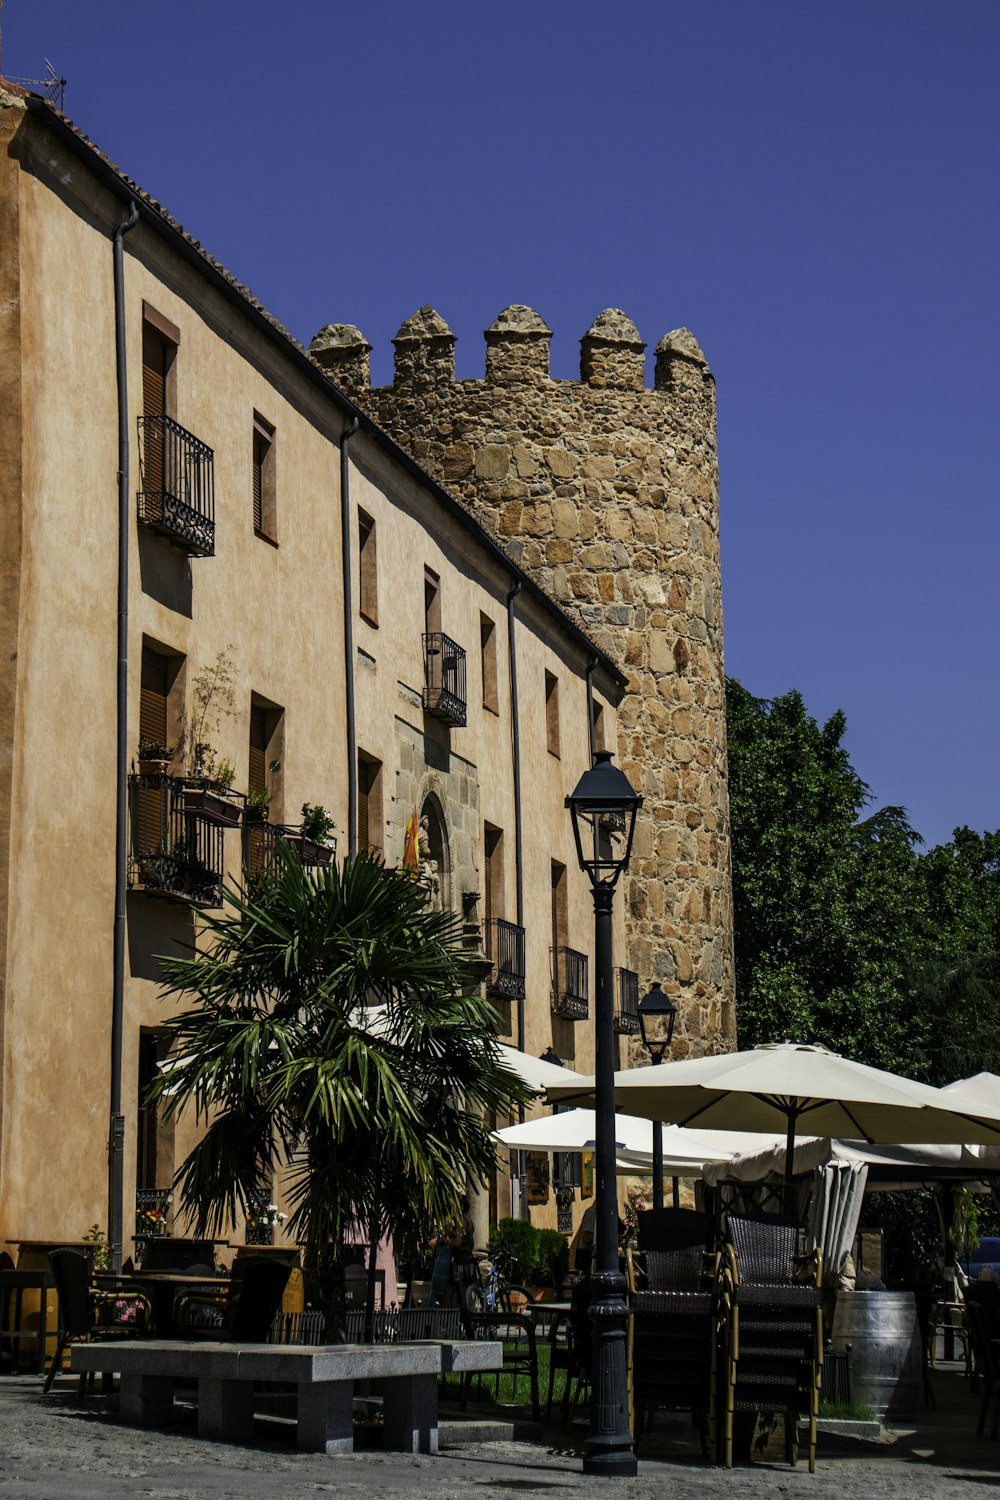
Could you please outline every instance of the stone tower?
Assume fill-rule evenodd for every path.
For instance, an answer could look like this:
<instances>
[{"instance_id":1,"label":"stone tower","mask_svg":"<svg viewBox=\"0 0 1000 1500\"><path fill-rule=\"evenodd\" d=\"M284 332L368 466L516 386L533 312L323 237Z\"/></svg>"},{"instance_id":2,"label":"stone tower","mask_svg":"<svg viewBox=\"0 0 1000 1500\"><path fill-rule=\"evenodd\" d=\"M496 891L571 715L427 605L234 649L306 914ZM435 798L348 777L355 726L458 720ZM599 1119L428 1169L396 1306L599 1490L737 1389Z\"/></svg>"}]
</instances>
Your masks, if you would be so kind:
<instances>
[{"instance_id":1,"label":"stone tower","mask_svg":"<svg viewBox=\"0 0 1000 1500\"><path fill-rule=\"evenodd\" d=\"M625 887L630 952L619 960L639 973L641 986L658 977L679 1008L673 1055L677 1058L734 1046L731 880L727 795L714 382L704 355L688 329L667 333L656 347L654 389L644 387L644 345L632 321L616 308L602 312L581 340L581 381L555 381L549 375L550 329L533 309L511 305L487 328L485 380L454 379L454 335L437 312L425 306L403 324L395 339L395 382L385 388L370 388L370 346L352 325L330 325L315 336L310 351L340 386L470 510L516 561L533 575L629 677L629 691L619 710L618 762L645 799Z\"/></svg>"}]
</instances>

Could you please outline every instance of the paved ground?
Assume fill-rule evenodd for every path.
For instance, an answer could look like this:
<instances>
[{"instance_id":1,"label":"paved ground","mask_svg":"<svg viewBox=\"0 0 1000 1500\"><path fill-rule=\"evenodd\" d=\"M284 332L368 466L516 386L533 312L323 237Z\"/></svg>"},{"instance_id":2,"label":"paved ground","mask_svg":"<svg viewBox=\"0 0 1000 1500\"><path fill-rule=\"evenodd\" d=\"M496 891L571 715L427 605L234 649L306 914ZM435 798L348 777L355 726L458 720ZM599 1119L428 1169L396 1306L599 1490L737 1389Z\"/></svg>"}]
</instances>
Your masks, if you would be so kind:
<instances>
[{"instance_id":1,"label":"paved ground","mask_svg":"<svg viewBox=\"0 0 1000 1500\"><path fill-rule=\"evenodd\" d=\"M600 1481L581 1475L577 1443L582 1427L568 1439L558 1427L548 1428L541 1443L481 1443L453 1448L433 1458L411 1458L371 1451L334 1459L298 1454L275 1424L258 1423L260 1441L246 1447L199 1441L193 1429L193 1413L166 1431L125 1429L115 1422L116 1396L78 1396L75 1379L63 1378L44 1399L36 1377L0 1378L0 1500L182 1500L304 1500L323 1495L470 1497L471 1489L487 1495L550 1491L555 1500L617 1492L631 1500L732 1500L778 1497L787 1500L975 1500L1000 1498L1000 1441L975 1437L978 1401L957 1371L936 1373L937 1410L922 1413L921 1426L870 1441L822 1436L816 1475L769 1460L729 1471L703 1466L697 1446L676 1422L646 1440L637 1481Z\"/></svg>"}]
</instances>

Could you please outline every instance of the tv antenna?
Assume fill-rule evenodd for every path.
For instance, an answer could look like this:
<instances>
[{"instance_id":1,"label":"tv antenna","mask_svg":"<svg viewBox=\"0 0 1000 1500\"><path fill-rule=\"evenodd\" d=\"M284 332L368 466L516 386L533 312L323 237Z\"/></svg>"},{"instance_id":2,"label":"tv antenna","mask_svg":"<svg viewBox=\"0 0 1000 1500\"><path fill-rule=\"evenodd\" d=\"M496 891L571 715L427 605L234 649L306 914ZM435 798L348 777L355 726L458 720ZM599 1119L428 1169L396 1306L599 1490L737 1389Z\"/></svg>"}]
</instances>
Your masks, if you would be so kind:
<instances>
[{"instance_id":1,"label":"tv antenna","mask_svg":"<svg viewBox=\"0 0 1000 1500\"><path fill-rule=\"evenodd\" d=\"M48 78L40 79L8 75L8 81L39 92L63 114L67 79L59 75L49 59L45 58L44 62L48 71Z\"/></svg>"}]
</instances>

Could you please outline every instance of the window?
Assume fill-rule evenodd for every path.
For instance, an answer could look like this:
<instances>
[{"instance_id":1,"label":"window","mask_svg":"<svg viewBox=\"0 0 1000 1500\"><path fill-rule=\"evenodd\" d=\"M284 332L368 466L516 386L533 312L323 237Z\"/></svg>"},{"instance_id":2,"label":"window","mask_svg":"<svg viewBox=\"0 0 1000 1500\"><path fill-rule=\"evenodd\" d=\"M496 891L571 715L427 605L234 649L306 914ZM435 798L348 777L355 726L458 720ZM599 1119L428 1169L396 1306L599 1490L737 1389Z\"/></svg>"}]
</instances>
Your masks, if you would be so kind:
<instances>
[{"instance_id":1,"label":"window","mask_svg":"<svg viewBox=\"0 0 1000 1500\"><path fill-rule=\"evenodd\" d=\"M253 796L268 798L275 814L271 821L280 821L281 817L283 709L255 697L251 701L249 744L248 791Z\"/></svg>"},{"instance_id":2,"label":"window","mask_svg":"<svg viewBox=\"0 0 1000 1500\"><path fill-rule=\"evenodd\" d=\"M359 508L358 515L359 547L359 613L371 626L378 627L377 548L375 520Z\"/></svg>"},{"instance_id":3,"label":"window","mask_svg":"<svg viewBox=\"0 0 1000 1500\"><path fill-rule=\"evenodd\" d=\"M253 522L255 534L265 540L276 542L275 456L275 428L255 411L253 420L252 453Z\"/></svg>"},{"instance_id":4,"label":"window","mask_svg":"<svg viewBox=\"0 0 1000 1500\"><path fill-rule=\"evenodd\" d=\"M425 594L425 634L440 633L442 629L441 620L440 580L438 575L426 566L424 572Z\"/></svg>"},{"instance_id":5,"label":"window","mask_svg":"<svg viewBox=\"0 0 1000 1500\"><path fill-rule=\"evenodd\" d=\"M358 784L357 839L359 852L383 853L382 763L362 752L358 753Z\"/></svg>"},{"instance_id":6,"label":"window","mask_svg":"<svg viewBox=\"0 0 1000 1500\"><path fill-rule=\"evenodd\" d=\"M482 689L482 699L484 708L494 713L499 713L497 680L496 633L495 624L488 616L480 615L480 638Z\"/></svg>"},{"instance_id":7,"label":"window","mask_svg":"<svg viewBox=\"0 0 1000 1500\"><path fill-rule=\"evenodd\" d=\"M502 830L487 824L484 829L483 915L487 927L493 920L504 917L504 880L503 837Z\"/></svg>"},{"instance_id":8,"label":"window","mask_svg":"<svg viewBox=\"0 0 1000 1500\"><path fill-rule=\"evenodd\" d=\"M546 670L545 677L546 739L548 752L557 757L560 756L559 716L558 679Z\"/></svg>"},{"instance_id":9,"label":"window","mask_svg":"<svg viewBox=\"0 0 1000 1500\"><path fill-rule=\"evenodd\" d=\"M568 910L566 866L554 861L551 864L551 903L552 947L556 949L566 947L568 943Z\"/></svg>"},{"instance_id":10,"label":"window","mask_svg":"<svg viewBox=\"0 0 1000 1500\"><path fill-rule=\"evenodd\" d=\"M144 418L159 419L175 416L175 357L180 339L180 330L144 302L142 330L142 414ZM163 496L167 486L165 474L165 435L162 423L155 420L145 425L142 458L142 488L152 520L162 518Z\"/></svg>"},{"instance_id":11,"label":"window","mask_svg":"<svg viewBox=\"0 0 1000 1500\"><path fill-rule=\"evenodd\" d=\"M148 1101L148 1090L158 1076L158 1050L156 1033L142 1028L140 1032L139 1046L137 1110L137 1146L136 1187L140 1190L156 1189L157 1185L157 1104Z\"/></svg>"}]
</instances>

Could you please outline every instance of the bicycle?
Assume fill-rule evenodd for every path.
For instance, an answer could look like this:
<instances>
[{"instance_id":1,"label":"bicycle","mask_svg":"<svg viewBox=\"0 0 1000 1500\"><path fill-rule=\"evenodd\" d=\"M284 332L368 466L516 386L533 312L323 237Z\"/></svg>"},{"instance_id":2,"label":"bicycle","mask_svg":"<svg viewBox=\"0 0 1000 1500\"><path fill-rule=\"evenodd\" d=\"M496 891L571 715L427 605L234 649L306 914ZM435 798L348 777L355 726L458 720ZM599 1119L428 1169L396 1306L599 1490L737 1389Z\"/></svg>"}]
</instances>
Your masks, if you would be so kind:
<instances>
[{"instance_id":1,"label":"bicycle","mask_svg":"<svg viewBox=\"0 0 1000 1500\"><path fill-rule=\"evenodd\" d=\"M492 1260L484 1276L481 1265L477 1265L477 1277L465 1284L462 1294L464 1306L472 1314L495 1312L524 1313L535 1300L533 1294L522 1285L509 1281L496 1260Z\"/></svg>"}]
</instances>

